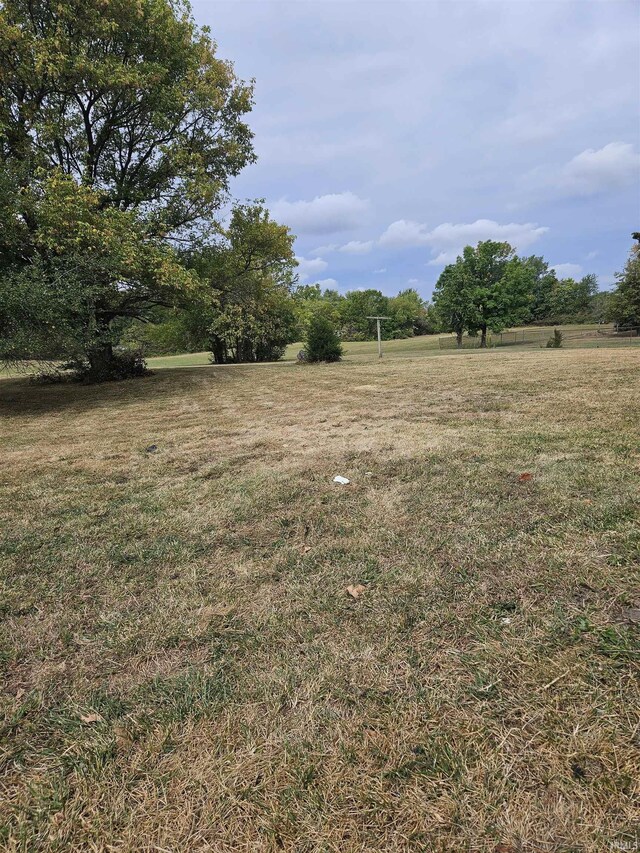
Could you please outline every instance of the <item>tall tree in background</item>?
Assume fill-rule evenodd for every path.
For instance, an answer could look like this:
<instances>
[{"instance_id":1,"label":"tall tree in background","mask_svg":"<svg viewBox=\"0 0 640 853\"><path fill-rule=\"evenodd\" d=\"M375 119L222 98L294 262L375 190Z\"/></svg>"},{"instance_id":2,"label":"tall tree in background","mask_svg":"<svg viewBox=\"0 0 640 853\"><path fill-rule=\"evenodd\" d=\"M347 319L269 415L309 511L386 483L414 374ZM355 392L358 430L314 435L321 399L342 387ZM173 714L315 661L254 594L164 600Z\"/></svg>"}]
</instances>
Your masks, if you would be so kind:
<instances>
[{"instance_id":1,"label":"tall tree in background","mask_svg":"<svg viewBox=\"0 0 640 853\"><path fill-rule=\"evenodd\" d=\"M287 227L273 221L261 203L235 205L228 226L222 229L214 242L193 253L190 264L207 287L200 310L207 319L211 352L215 363L275 360L282 354L287 343L295 340L297 323L291 293L296 263L293 251L294 238Z\"/></svg>"},{"instance_id":2,"label":"tall tree in background","mask_svg":"<svg viewBox=\"0 0 640 853\"><path fill-rule=\"evenodd\" d=\"M555 271L549 268L548 262L541 256L531 256L524 259L532 274L532 296L530 308L530 321L535 322L546 322L550 316L554 289L557 282L557 277Z\"/></svg>"},{"instance_id":3,"label":"tall tree in background","mask_svg":"<svg viewBox=\"0 0 640 853\"><path fill-rule=\"evenodd\" d=\"M215 57L215 46L206 30L197 29L183 0L4 0L0 12L0 170L0 357L85 353L97 371L113 359L113 323L123 317L144 317L154 306L171 304L192 285L194 278L181 268L175 249L206 233L229 189L229 180L253 159L251 133L242 118L252 107L252 87L237 80L230 64Z\"/></svg>"},{"instance_id":4,"label":"tall tree in background","mask_svg":"<svg viewBox=\"0 0 640 853\"><path fill-rule=\"evenodd\" d=\"M433 302L435 311L440 325L443 330L455 333L458 348L462 347L463 332L475 323L471 291L472 280L466 273L460 257L456 263L447 265L439 277L435 287Z\"/></svg>"},{"instance_id":5,"label":"tall tree in background","mask_svg":"<svg viewBox=\"0 0 640 853\"><path fill-rule=\"evenodd\" d=\"M529 314L533 281L532 268L516 256L512 247L507 242L480 241L475 248L467 246L456 263L461 262L463 273L469 284L471 299L470 321L467 326L469 333L481 333L481 347L486 347L487 331L499 332L508 327L523 322Z\"/></svg>"},{"instance_id":6,"label":"tall tree in background","mask_svg":"<svg viewBox=\"0 0 640 853\"><path fill-rule=\"evenodd\" d=\"M367 320L368 316L387 315L389 299L376 289L368 289L349 291L339 303L340 321L342 329L342 335L345 340L361 341L373 338L373 330L375 326L375 321Z\"/></svg>"},{"instance_id":7,"label":"tall tree in background","mask_svg":"<svg viewBox=\"0 0 640 853\"><path fill-rule=\"evenodd\" d=\"M509 326L522 322L528 315L531 301L535 271L533 266L518 258L509 244L491 241L479 242L476 247L466 246L454 264L447 266L439 278L434 295L434 305L444 327L456 333L458 346L462 345L462 334L465 329L471 334L481 333L481 348L486 346L487 330L498 332Z\"/></svg>"},{"instance_id":8,"label":"tall tree in background","mask_svg":"<svg viewBox=\"0 0 640 853\"><path fill-rule=\"evenodd\" d=\"M622 327L640 327L640 232L634 232L632 236L635 242L631 250L630 255L623 271L617 274L617 286L612 295L611 300L610 315L612 320Z\"/></svg>"}]
</instances>

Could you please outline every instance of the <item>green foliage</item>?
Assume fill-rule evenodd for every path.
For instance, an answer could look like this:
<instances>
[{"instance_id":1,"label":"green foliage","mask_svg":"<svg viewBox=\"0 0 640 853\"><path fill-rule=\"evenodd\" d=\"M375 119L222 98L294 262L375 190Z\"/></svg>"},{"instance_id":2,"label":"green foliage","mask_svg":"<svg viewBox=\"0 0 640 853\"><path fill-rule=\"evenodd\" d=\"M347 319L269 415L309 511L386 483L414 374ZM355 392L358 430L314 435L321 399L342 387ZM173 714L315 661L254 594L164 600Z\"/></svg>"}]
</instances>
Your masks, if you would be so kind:
<instances>
[{"instance_id":1,"label":"green foliage","mask_svg":"<svg viewBox=\"0 0 640 853\"><path fill-rule=\"evenodd\" d=\"M213 363L230 363L276 361L283 356L287 345L294 340L297 329L296 318L287 288L266 277L254 284L250 292L246 292L241 302L227 300L212 320L209 330Z\"/></svg>"},{"instance_id":2,"label":"green foliage","mask_svg":"<svg viewBox=\"0 0 640 853\"><path fill-rule=\"evenodd\" d=\"M190 263L205 286L199 311L205 319L213 360L217 363L276 360L282 356L287 344L296 339L297 320L290 292L295 264L293 249L293 237L288 228L273 221L261 203L234 206L228 228L220 230L217 241L191 254Z\"/></svg>"},{"instance_id":3,"label":"green foliage","mask_svg":"<svg viewBox=\"0 0 640 853\"><path fill-rule=\"evenodd\" d=\"M140 377L150 374L141 351L129 350L112 352L107 359L99 360L78 359L68 362L64 367L72 371L77 380L91 383L95 383Z\"/></svg>"},{"instance_id":4,"label":"green foliage","mask_svg":"<svg viewBox=\"0 0 640 853\"><path fill-rule=\"evenodd\" d=\"M557 277L554 271L549 269L548 263L540 256L530 256L524 260L532 275L532 295L529 320L534 323L538 322L543 323L548 322L551 313L552 295L557 281Z\"/></svg>"},{"instance_id":5,"label":"green foliage","mask_svg":"<svg viewBox=\"0 0 640 853\"><path fill-rule=\"evenodd\" d=\"M553 334L551 338L547 341L546 348L561 348L563 344L563 337L562 333L559 329L555 329Z\"/></svg>"},{"instance_id":6,"label":"green foliage","mask_svg":"<svg viewBox=\"0 0 640 853\"><path fill-rule=\"evenodd\" d=\"M470 278L465 275L462 263L456 262L445 267L438 280L434 292L434 309L438 318L439 324L443 331L450 331L456 334L458 347L462 346L462 337L464 332L473 322L473 310Z\"/></svg>"},{"instance_id":7,"label":"green foliage","mask_svg":"<svg viewBox=\"0 0 640 853\"><path fill-rule=\"evenodd\" d=\"M181 309L159 307L150 312L148 323L135 320L126 322L119 338L119 343L128 348L141 350L148 356L170 355L182 353L199 352L206 350L208 343L208 323L195 299L193 304Z\"/></svg>"},{"instance_id":8,"label":"green foliage","mask_svg":"<svg viewBox=\"0 0 640 853\"><path fill-rule=\"evenodd\" d=\"M485 240L475 247L467 246L454 264L445 268L436 286L434 302L437 311L446 329L456 332L460 344L464 328L471 334L481 333L481 346L486 346L486 334L488 329L494 332L501 332L506 327L520 323L527 317L531 303L534 275L532 265L518 258L509 244Z\"/></svg>"},{"instance_id":9,"label":"green foliage","mask_svg":"<svg viewBox=\"0 0 640 853\"><path fill-rule=\"evenodd\" d=\"M623 271L617 275L617 286L611 297L610 319L624 327L640 327L640 233L634 233L635 242Z\"/></svg>"},{"instance_id":10,"label":"green foliage","mask_svg":"<svg viewBox=\"0 0 640 853\"><path fill-rule=\"evenodd\" d=\"M391 319L383 324L389 327L387 333L390 338L403 338L426 334L435 331L433 317L429 316L426 304L415 289L411 288L400 292L397 296L389 298L387 310Z\"/></svg>"},{"instance_id":11,"label":"green foliage","mask_svg":"<svg viewBox=\"0 0 640 853\"><path fill-rule=\"evenodd\" d=\"M58 3L4 0L0 12L0 305L12 313L3 322L0 357L38 357L53 348L72 356L82 351L91 361L103 361L112 350L115 324L122 318L145 318L156 306L177 304L195 285L195 277L184 270L173 246L208 236L215 213L227 196L230 178L252 159L251 133L241 117L252 108L252 89L235 78L231 65L218 59L208 33L197 29L182 0L112 0L108 3L91 0ZM28 279L35 280L26 310L17 310L11 291ZM54 327L54 335L48 339L43 330Z\"/></svg>"},{"instance_id":12,"label":"green foliage","mask_svg":"<svg viewBox=\"0 0 640 853\"><path fill-rule=\"evenodd\" d=\"M382 323L382 338L387 339L405 338L433 332L436 328L434 316L415 289L402 290L396 297L387 297L377 290L351 291L344 296L333 290L321 291L320 285L299 285L294 292L294 303L302 338L305 334L310 320L320 305L336 327L340 329L341 340L356 341L374 340L377 334L375 321L367 320L368 316L386 316L390 318Z\"/></svg>"},{"instance_id":13,"label":"green foliage","mask_svg":"<svg viewBox=\"0 0 640 853\"><path fill-rule=\"evenodd\" d=\"M360 291L349 291L339 303L340 323L344 339L348 341L360 341L373 339L376 326L375 321L367 320L367 316L387 316L389 309L389 299L376 289L368 289ZM389 334L388 329L383 327L383 333L385 337Z\"/></svg>"},{"instance_id":14,"label":"green foliage","mask_svg":"<svg viewBox=\"0 0 640 853\"><path fill-rule=\"evenodd\" d=\"M589 312L591 322L600 323L606 323L611 321L614 308L614 294L609 291L599 291L593 295L590 301Z\"/></svg>"},{"instance_id":15,"label":"green foliage","mask_svg":"<svg viewBox=\"0 0 640 853\"><path fill-rule=\"evenodd\" d=\"M577 281L570 279L555 280L549 295L548 314L544 319L548 322L560 323L577 322L585 322L591 319L591 302L597 291L597 278L593 275L588 275Z\"/></svg>"},{"instance_id":16,"label":"green foliage","mask_svg":"<svg viewBox=\"0 0 640 853\"><path fill-rule=\"evenodd\" d=\"M335 362L341 360L343 351L341 343L335 328L329 316L322 310L318 310L310 319L305 342L305 350L306 360L310 362Z\"/></svg>"}]
</instances>

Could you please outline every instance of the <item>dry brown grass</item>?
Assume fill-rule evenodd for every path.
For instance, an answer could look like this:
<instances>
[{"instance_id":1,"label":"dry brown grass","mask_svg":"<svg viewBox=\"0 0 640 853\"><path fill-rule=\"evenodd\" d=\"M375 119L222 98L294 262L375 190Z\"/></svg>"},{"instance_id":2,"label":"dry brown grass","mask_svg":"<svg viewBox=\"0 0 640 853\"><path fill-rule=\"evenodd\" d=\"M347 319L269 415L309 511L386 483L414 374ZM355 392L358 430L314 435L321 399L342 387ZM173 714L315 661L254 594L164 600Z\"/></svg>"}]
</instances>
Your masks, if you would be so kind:
<instances>
[{"instance_id":1,"label":"dry brown grass","mask_svg":"<svg viewBox=\"0 0 640 853\"><path fill-rule=\"evenodd\" d=\"M3 432L0 500L1 638L0 846L7 851L340 851L586 851L634 849L640 838L638 628L626 609L640 605L638 504L640 469L638 350L504 351L330 366L244 367L163 371L146 380L93 387L35 387L14 379L0 381ZM357 600L345 593L349 583L366 587ZM352 479L346 488L331 483L337 472Z\"/></svg>"}]
</instances>

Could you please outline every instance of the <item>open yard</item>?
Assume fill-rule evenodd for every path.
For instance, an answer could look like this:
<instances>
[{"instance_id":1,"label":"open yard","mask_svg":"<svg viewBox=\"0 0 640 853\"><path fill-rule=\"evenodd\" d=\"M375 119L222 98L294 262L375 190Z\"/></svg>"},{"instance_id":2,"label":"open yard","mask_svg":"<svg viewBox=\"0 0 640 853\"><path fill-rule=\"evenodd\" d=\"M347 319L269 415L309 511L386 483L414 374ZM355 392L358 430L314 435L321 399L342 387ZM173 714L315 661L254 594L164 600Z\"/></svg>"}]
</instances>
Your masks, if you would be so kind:
<instances>
[{"instance_id":1,"label":"open yard","mask_svg":"<svg viewBox=\"0 0 640 853\"><path fill-rule=\"evenodd\" d=\"M100 386L32 386L22 379L0 379L1 445L0 486L0 848L9 851L96 851L358 853L373 851L478 851L490 853L591 853L640 848L640 348L440 353L438 358L356 359L334 366L273 365L159 370L149 378ZM346 487L331 482L337 473L352 480Z\"/></svg>"}]
</instances>

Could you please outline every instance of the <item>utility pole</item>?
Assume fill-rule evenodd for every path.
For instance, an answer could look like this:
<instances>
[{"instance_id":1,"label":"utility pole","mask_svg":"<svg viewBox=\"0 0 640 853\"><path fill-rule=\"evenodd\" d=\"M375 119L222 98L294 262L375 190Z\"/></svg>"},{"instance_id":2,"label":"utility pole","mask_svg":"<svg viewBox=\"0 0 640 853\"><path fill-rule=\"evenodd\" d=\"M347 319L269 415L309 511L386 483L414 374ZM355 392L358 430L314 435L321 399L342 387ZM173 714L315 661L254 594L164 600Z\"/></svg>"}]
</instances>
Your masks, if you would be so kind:
<instances>
[{"instance_id":1,"label":"utility pole","mask_svg":"<svg viewBox=\"0 0 640 853\"><path fill-rule=\"evenodd\" d=\"M383 354L382 351L381 326L381 321L391 319L390 317L382 316L368 316L367 319L376 320L377 324L378 355L381 360Z\"/></svg>"}]
</instances>

